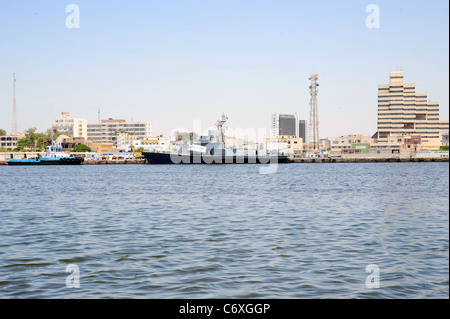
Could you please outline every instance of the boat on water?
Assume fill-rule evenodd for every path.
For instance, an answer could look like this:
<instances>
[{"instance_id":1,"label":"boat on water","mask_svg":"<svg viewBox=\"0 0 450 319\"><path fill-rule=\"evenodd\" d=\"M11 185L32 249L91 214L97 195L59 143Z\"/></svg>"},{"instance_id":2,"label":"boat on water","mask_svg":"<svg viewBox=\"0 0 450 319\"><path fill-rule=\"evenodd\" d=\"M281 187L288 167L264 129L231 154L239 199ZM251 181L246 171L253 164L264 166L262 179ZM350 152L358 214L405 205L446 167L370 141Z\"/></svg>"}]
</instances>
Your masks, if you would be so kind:
<instances>
[{"instance_id":1,"label":"boat on water","mask_svg":"<svg viewBox=\"0 0 450 319\"><path fill-rule=\"evenodd\" d=\"M182 149L177 152L155 152L145 151L141 153L146 159L149 164L259 164L282 163L289 162L289 156L277 154L271 154L264 150L239 150L225 147L225 139L223 126L227 119L223 113L222 119L217 122L217 130L210 130L208 136L202 136L195 142L187 148Z\"/></svg>"},{"instance_id":2,"label":"boat on water","mask_svg":"<svg viewBox=\"0 0 450 319\"><path fill-rule=\"evenodd\" d=\"M191 154L162 153L154 152L143 152L143 155L149 164L260 164L283 163L289 162L289 156L283 155L232 155L234 154L225 155Z\"/></svg>"},{"instance_id":3,"label":"boat on water","mask_svg":"<svg viewBox=\"0 0 450 319\"><path fill-rule=\"evenodd\" d=\"M62 152L62 147L58 145L52 145L47 146L45 156L42 157L38 156L36 158L22 159L11 159L8 161L8 165L17 165L15 166L24 165L78 165L84 162L84 160L82 157L78 157L72 156L66 153Z\"/></svg>"}]
</instances>

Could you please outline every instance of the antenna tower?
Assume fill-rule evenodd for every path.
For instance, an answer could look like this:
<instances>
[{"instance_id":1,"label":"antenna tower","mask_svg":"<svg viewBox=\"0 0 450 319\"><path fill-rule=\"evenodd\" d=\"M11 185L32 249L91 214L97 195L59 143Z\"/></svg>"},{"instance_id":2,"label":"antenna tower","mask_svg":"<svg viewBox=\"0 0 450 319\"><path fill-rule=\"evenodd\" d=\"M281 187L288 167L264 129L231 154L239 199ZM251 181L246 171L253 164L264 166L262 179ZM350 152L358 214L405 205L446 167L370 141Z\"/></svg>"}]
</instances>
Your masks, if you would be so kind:
<instances>
[{"instance_id":1,"label":"antenna tower","mask_svg":"<svg viewBox=\"0 0 450 319\"><path fill-rule=\"evenodd\" d=\"M13 116L12 131L12 135L18 135L18 127L17 116L16 97L16 93L15 84L16 82L15 73L13 73Z\"/></svg>"},{"instance_id":2,"label":"antenna tower","mask_svg":"<svg viewBox=\"0 0 450 319\"><path fill-rule=\"evenodd\" d=\"M319 150L320 148L319 126L318 115L318 107L317 102L318 88L319 84L317 82L318 78L318 74L312 74L309 78L311 85L309 86L310 92L310 120L308 130L309 137L311 146L312 146L313 150Z\"/></svg>"}]
</instances>

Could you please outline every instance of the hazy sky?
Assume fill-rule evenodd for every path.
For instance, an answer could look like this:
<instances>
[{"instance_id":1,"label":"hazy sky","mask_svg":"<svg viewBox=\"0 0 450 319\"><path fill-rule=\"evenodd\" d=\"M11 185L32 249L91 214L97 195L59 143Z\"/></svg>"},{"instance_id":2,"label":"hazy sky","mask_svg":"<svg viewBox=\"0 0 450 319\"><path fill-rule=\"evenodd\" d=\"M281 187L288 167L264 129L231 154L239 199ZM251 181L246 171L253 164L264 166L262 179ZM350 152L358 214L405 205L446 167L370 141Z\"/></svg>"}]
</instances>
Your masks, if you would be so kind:
<instances>
[{"instance_id":1,"label":"hazy sky","mask_svg":"<svg viewBox=\"0 0 450 319\"><path fill-rule=\"evenodd\" d=\"M309 75L316 72L319 76L319 116L321 137L332 137L348 134L372 134L376 131L377 99L377 85L389 82L389 71L405 71L405 82L416 83L417 93L427 93L430 100L440 103L441 119L449 118L449 9L447 0L415 1L410 0L380 1L221 0L213 1L166 0L124 1L33 1L1 0L0 6L0 127L11 133L13 100L12 73L16 73L18 120L20 132L33 126L43 130L51 126L51 120L67 110L74 117L87 118L89 122L97 122L97 111L100 107L102 118L122 118L153 122L153 135L167 134L177 127L192 128L192 120L201 120L205 126L212 126L224 111L229 117L228 127L253 128L270 127L271 113L298 113L302 118L309 119ZM366 6L373 3L380 7L380 28L366 28ZM66 28L66 5L77 4L80 10L80 28Z\"/></svg>"}]
</instances>

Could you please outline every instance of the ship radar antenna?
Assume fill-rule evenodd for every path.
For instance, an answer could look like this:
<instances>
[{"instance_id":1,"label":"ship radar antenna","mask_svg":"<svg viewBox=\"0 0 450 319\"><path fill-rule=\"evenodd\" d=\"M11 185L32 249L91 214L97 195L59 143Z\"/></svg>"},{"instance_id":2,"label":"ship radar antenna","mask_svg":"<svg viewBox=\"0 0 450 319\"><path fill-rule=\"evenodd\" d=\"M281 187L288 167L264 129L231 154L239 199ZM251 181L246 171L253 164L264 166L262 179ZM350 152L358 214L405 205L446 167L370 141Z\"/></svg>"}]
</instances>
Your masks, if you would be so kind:
<instances>
[{"instance_id":1,"label":"ship radar antenna","mask_svg":"<svg viewBox=\"0 0 450 319\"><path fill-rule=\"evenodd\" d=\"M224 127L223 127L228 118L224 113L223 113L221 117L222 118L218 120L216 126L219 131L223 145L224 148L225 146L225 140L224 131Z\"/></svg>"}]
</instances>

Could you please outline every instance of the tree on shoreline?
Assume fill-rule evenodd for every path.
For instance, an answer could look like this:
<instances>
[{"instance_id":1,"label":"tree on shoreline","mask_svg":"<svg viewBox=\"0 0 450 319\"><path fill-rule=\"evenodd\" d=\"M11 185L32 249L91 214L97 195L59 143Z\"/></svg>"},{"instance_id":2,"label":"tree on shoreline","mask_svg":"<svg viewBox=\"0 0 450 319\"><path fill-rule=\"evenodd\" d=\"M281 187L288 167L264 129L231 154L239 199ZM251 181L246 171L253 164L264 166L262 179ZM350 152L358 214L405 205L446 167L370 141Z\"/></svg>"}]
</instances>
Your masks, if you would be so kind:
<instances>
[{"instance_id":1,"label":"tree on shoreline","mask_svg":"<svg viewBox=\"0 0 450 319\"><path fill-rule=\"evenodd\" d=\"M74 146L74 151L72 152L91 152L91 148L88 146L84 144L78 144Z\"/></svg>"},{"instance_id":2,"label":"tree on shoreline","mask_svg":"<svg viewBox=\"0 0 450 319\"><path fill-rule=\"evenodd\" d=\"M25 131L25 137L19 140L18 143L18 150L20 147L20 150L41 151L45 149L47 143L51 142L51 134L49 134L50 130L49 131L48 129L46 133L41 133L35 132L38 130L34 127Z\"/></svg>"}]
</instances>

